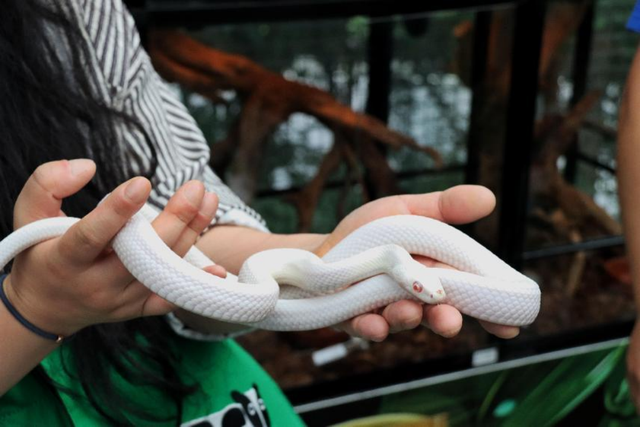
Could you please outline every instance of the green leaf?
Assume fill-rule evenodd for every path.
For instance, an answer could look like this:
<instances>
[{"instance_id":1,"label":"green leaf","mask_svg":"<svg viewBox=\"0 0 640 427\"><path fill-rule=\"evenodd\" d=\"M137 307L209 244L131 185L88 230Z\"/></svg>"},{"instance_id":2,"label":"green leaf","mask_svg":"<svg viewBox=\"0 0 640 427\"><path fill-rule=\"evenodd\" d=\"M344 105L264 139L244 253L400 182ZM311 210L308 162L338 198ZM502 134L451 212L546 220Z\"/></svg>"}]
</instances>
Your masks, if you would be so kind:
<instances>
[{"instance_id":1,"label":"green leaf","mask_svg":"<svg viewBox=\"0 0 640 427\"><path fill-rule=\"evenodd\" d=\"M612 350L603 351L585 355L576 356L564 359L541 381L535 385L507 419L501 425L505 427L527 425L546 426L553 425L564 417L602 385L622 359L624 352L624 347L619 347ZM519 383L524 387L533 385L531 383L524 382ZM518 381L515 377L512 381Z\"/></svg>"},{"instance_id":2,"label":"green leaf","mask_svg":"<svg viewBox=\"0 0 640 427\"><path fill-rule=\"evenodd\" d=\"M635 427L640 426L640 418L637 417L635 407L631 399L629 387L626 377L626 364L623 358L617 365L609 377L604 385L604 406L607 413L600 422L600 427Z\"/></svg>"},{"instance_id":3,"label":"green leaf","mask_svg":"<svg viewBox=\"0 0 640 427\"><path fill-rule=\"evenodd\" d=\"M416 390L390 395L383 398L380 409L380 413L408 413L434 415L448 413L448 425L452 427L459 426L469 426L474 425L478 407L498 377L504 373L492 373L485 375L463 379L435 385Z\"/></svg>"}]
</instances>

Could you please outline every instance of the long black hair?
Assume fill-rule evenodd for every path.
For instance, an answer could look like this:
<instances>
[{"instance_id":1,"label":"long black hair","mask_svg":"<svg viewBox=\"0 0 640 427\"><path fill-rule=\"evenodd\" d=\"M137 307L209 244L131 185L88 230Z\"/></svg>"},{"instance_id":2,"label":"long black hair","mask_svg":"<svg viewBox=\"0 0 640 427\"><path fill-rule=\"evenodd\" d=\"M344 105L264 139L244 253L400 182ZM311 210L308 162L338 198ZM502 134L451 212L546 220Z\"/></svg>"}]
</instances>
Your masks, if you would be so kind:
<instances>
[{"instance_id":1,"label":"long black hair","mask_svg":"<svg viewBox=\"0 0 640 427\"><path fill-rule=\"evenodd\" d=\"M73 23L63 1L10 0L3 3L0 13L0 165L0 240L12 231L12 208L25 182L38 165L54 160L84 157L93 159L97 165L97 175L88 186L76 195L64 201L63 209L68 215L80 217L89 212L103 196L129 177L123 160L125 156L119 143L117 128L135 127L143 131L144 127L131 118L111 108L96 95L95 77L85 67L90 57L79 30ZM130 415L157 421L151 408L135 408L112 381L113 370L132 384L156 387L176 403L175 418L179 424L182 399L194 389L182 383L174 368L176 359L167 349L165 341L169 329L161 318L145 318L123 323L99 325L85 328L66 344L72 353L70 369L79 380L91 404L110 422L120 425L132 424ZM41 368L36 368L36 373L48 386L61 388L48 378ZM153 161L146 175L151 178L156 167Z\"/></svg>"}]
</instances>

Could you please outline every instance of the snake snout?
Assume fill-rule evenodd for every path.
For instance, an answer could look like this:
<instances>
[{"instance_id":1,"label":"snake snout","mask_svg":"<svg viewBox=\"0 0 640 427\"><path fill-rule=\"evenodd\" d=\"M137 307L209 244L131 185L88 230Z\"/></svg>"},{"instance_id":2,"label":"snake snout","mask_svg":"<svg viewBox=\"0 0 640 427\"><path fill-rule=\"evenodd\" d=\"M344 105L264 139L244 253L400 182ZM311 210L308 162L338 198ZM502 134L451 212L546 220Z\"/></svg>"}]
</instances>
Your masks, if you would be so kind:
<instances>
[{"instance_id":1,"label":"snake snout","mask_svg":"<svg viewBox=\"0 0 640 427\"><path fill-rule=\"evenodd\" d=\"M417 262L413 262L396 266L391 272L391 276L395 279L397 283L413 296L423 302L430 304L435 304L445 302L446 294L439 277L433 270Z\"/></svg>"},{"instance_id":2,"label":"snake snout","mask_svg":"<svg viewBox=\"0 0 640 427\"><path fill-rule=\"evenodd\" d=\"M443 288L439 278L435 275L426 273L428 274L421 274L417 277L416 277L411 286L411 292L415 297L428 304L435 304L443 302L446 297L446 293Z\"/></svg>"}]
</instances>

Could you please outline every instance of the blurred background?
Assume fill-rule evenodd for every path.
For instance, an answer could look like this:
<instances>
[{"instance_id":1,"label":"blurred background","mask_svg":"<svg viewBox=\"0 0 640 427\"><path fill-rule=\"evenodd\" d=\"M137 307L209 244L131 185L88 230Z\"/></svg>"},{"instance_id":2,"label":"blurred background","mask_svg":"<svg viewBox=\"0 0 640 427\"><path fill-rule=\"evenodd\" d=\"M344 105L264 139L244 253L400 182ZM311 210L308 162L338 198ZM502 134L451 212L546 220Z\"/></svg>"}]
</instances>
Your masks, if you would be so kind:
<instances>
[{"instance_id":1,"label":"blurred background","mask_svg":"<svg viewBox=\"0 0 640 427\"><path fill-rule=\"evenodd\" d=\"M128 2L155 64L193 114L212 147L212 165L232 188L264 217L273 233L330 232L345 215L370 200L393 194L438 191L463 183L485 184L498 196L498 206L489 218L461 228L541 285L543 301L539 318L514 340L504 341L487 334L474 319L466 319L461 335L447 340L422 329L393 335L383 343L368 343L329 329L306 333L254 332L238 339L279 383L309 425L324 425L373 416L348 425L637 425L624 382L624 348L635 317L631 286L621 233L615 174L615 151L618 104L638 39L624 27L634 5L632 0L501 1L461 0L420 2L372 0L193 1L140 0Z\"/></svg>"}]
</instances>

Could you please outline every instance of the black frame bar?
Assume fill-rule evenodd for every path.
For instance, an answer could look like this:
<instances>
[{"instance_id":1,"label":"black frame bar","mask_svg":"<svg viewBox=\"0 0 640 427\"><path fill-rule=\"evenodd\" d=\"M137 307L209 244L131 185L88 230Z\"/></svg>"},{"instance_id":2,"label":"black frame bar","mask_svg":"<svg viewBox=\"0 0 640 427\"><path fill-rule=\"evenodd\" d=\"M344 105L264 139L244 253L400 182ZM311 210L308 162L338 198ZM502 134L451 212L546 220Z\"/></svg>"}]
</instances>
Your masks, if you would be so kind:
<instances>
[{"instance_id":1,"label":"black frame bar","mask_svg":"<svg viewBox=\"0 0 640 427\"><path fill-rule=\"evenodd\" d=\"M467 164L465 182L470 183L477 183L479 179L479 167L480 143L474 130L480 125L479 107L486 94L484 83L487 69L487 58L492 16L492 11L480 11L476 13L474 28L474 33L471 84L472 101L471 102L471 111L469 121L469 129L467 139Z\"/></svg>"},{"instance_id":2,"label":"black frame bar","mask_svg":"<svg viewBox=\"0 0 640 427\"><path fill-rule=\"evenodd\" d=\"M521 267L526 231L527 207L529 195L529 175L533 145L537 95L538 91L538 73L546 4L545 0L530 0L517 5L516 12L512 56L511 78L504 153L501 195L500 226L498 241L498 253L502 259L517 269Z\"/></svg>"},{"instance_id":3,"label":"black frame bar","mask_svg":"<svg viewBox=\"0 0 640 427\"><path fill-rule=\"evenodd\" d=\"M577 36L577 40L573 65L573 82L574 86L570 105L575 106L586 93L587 87L588 73L591 57L591 49L593 37L593 25L595 10L595 1L589 5L582 23L578 29ZM577 171L577 164L580 159L580 154L577 133L574 140L566 155L567 163L564 172L564 177L570 182L575 182Z\"/></svg>"},{"instance_id":4,"label":"black frame bar","mask_svg":"<svg viewBox=\"0 0 640 427\"><path fill-rule=\"evenodd\" d=\"M420 2L409 0L248 0L241 1L224 0L127 0L129 6L134 15L140 17L144 15L144 20L160 26L165 25L193 26L232 23L264 22L273 21L326 19L360 15L369 16L385 16L397 14L417 14L447 10L472 9L485 9L511 5L518 0L435 0Z\"/></svg>"}]
</instances>

